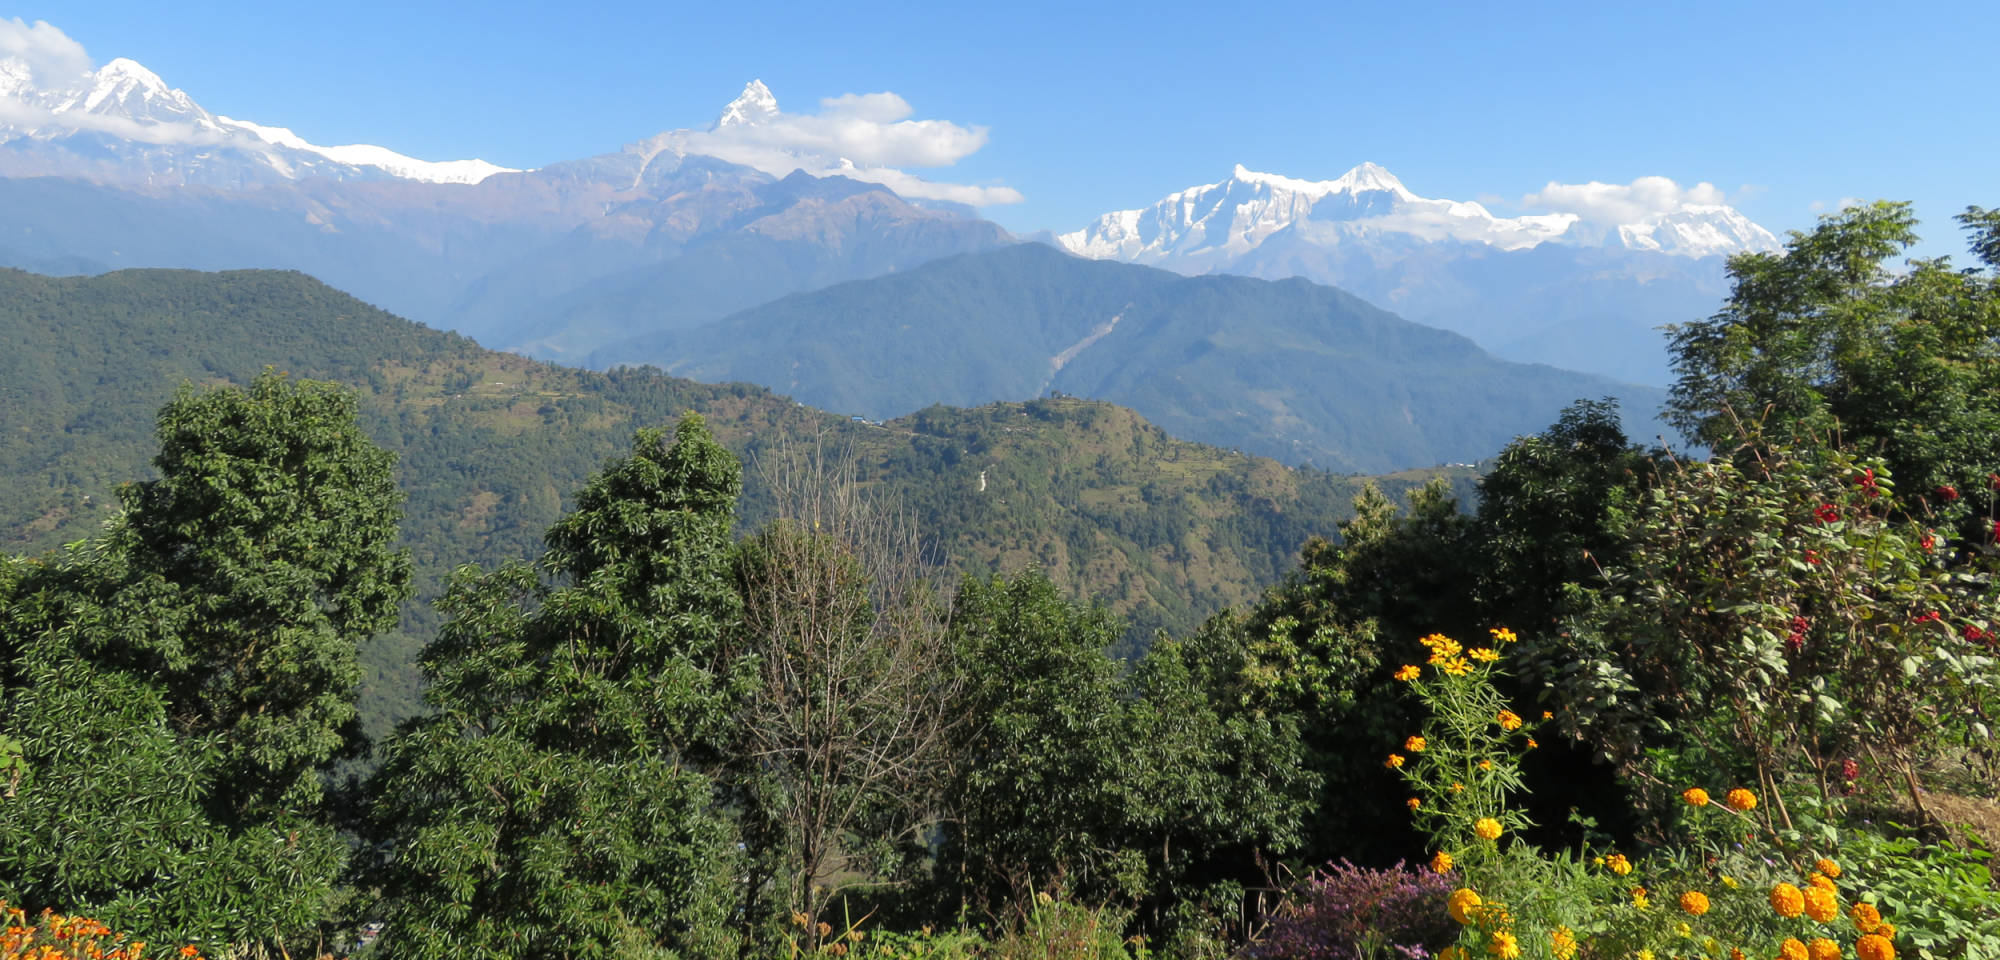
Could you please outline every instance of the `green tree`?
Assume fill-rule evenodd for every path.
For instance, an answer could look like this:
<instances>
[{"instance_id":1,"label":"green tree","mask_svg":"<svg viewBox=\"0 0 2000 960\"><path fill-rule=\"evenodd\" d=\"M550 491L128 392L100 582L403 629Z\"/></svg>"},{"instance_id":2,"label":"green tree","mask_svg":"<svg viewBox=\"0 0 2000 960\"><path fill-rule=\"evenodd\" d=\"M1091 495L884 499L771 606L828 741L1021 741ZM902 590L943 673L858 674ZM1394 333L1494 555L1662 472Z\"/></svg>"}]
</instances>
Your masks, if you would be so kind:
<instances>
[{"instance_id":1,"label":"green tree","mask_svg":"<svg viewBox=\"0 0 2000 960\"><path fill-rule=\"evenodd\" d=\"M730 524L741 475L736 461L690 413L668 444L662 430L640 430L630 455L607 466L579 495L577 508L550 528L543 568L556 586L519 562L490 573L464 569L441 606L449 621L422 659L433 714L408 724L391 742L373 790L391 859L381 869L385 951L390 957L570 957L713 956L729 951L731 836L709 776L741 676L716 660L719 644L741 615L730 573Z\"/></svg>"},{"instance_id":2,"label":"green tree","mask_svg":"<svg viewBox=\"0 0 2000 960\"><path fill-rule=\"evenodd\" d=\"M0 813L0 877L10 878L12 902L98 912L136 929L218 945L310 937L325 914L346 850L331 826L321 783L354 734L358 643L391 625L408 588L408 557L393 548L401 499L392 482L392 460L356 428L354 398L333 385L264 374L244 389L184 390L159 415L159 479L121 488L126 511L104 536L46 560L12 565L19 575L0 614L0 731L19 739L35 776Z\"/></svg>"},{"instance_id":3,"label":"green tree","mask_svg":"<svg viewBox=\"0 0 2000 960\"><path fill-rule=\"evenodd\" d=\"M1032 568L1009 579L971 580L961 585L952 614L952 634L964 680L962 705L969 722L955 731L953 775L945 791L947 826L937 860L937 885L949 898L983 910L1042 886L1058 883L1085 897L1138 896L1148 886L1143 856L1122 846L1122 752L1127 749L1126 695L1117 664L1105 653L1123 634L1122 624L1100 607L1081 607L1065 599L1045 574Z\"/></svg>"},{"instance_id":4,"label":"green tree","mask_svg":"<svg viewBox=\"0 0 2000 960\"><path fill-rule=\"evenodd\" d=\"M2000 459L2000 279L2000 214L1974 207L1959 217L1982 268L1959 271L1943 258L1911 261L1900 269L1889 261L1919 239L1909 204L1880 202L1826 216L1812 232L1793 232L1782 253L1743 254L1731 259L1732 296L1716 316L1675 328L1672 345L1678 374L1667 416L1687 437L1720 450L1738 448L1747 421L1763 421L1760 436L1780 440L1838 437L1864 455L1880 456L1903 485L1907 505L1968 520L1990 501L1988 472Z\"/></svg>"}]
</instances>

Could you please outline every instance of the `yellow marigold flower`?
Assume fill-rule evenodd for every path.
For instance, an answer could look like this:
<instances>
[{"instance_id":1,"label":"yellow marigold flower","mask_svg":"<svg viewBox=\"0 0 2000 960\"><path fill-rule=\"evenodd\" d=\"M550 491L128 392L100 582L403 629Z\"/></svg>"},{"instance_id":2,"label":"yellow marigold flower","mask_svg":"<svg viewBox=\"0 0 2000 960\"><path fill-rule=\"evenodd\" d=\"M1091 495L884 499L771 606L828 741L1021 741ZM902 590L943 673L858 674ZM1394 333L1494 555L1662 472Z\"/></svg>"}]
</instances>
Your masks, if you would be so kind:
<instances>
[{"instance_id":1,"label":"yellow marigold flower","mask_svg":"<svg viewBox=\"0 0 2000 960\"><path fill-rule=\"evenodd\" d=\"M1453 946L1447 948L1440 952L1439 956L1439 960L1469 960L1468 953L1461 947Z\"/></svg>"},{"instance_id":2,"label":"yellow marigold flower","mask_svg":"<svg viewBox=\"0 0 2000 960\"><path fill-rule=\"evenodd\" d=\"M1464 791L1464 785L1460 782L1452 782L1451 788L1454 793Z\"/></svg>"},{"instance_id":3,"label":"yellow marigold flower","mask_svg":"<svg viewBox=\"0 0 2000 960\"><path fill-rule=\"evenodd\" d=\"M1480 761L1479 768L1483 771L1490 771L1493 767L1493 762L1489 759L1483 759Z\"/></svg>"},{"instance_id":4,"label":"yellow marigold flower","mask_svg":"<svg viewBox=\"0 0 2000 960\"><path fill-rule=\"evenodd\" d=\"M1614 874L1621 876L1630 874L1633 868L1629 860L1622 854L1612 854L1606 860L1606 864Z\"/></svg>"},{"instance_id":5,"label":"yellow marigold flower","mask_svg":"<svg viewBox=\"0 0 2000 960\"><path fill-rule=\"evenodd\" d=\"M1577 951L1578 945L1573 933L1567 926L1559 926L1551 933L1551 951L1558 960L1571 960Z\"/></svg>"},{"instance_id":6,"label":"yellow marigold flower","mask_svg":"<svg viewBox=\"0 0 2000 960\"><path fill-rule=\"evenodd\" d=\"M1676 935L1685 939L1691 939L1693 935L1692 927L1686 921L1677 923L1675 930Z\"/></svg>"},{"instance_id":7,"label":"yellow marigold flower","mask_svg":"<svg viewBox=\"0 0 2000 960\"><path fill-rule=\"evenodd\" d=\"M1552 711L1545 710L1542 714L1542 719L1546 721L1554 719Z\"/></svg>"},{"instance_id":8,"label":"yellow marigold flower","mask_svg":"<svg viewBox=\"0 0 2000 960\"><path fill-rule=\"evenodd\" d=\"M1710 803L1710 797L1704 789L1697 787L1693 787L1682 792L1681 797L1687 803L1695 807L1705 806Z\"/></svg>"},{"instance_id":9,"label":"yellow marigold flower","mask_svg":"<svg viewBox=\"0 0 2000 960\"><path fill-rule=\"evenodd\" d=\"M1520 728L1523 724L1522 719L1510 710L1503 709L1496 715L1496 721L1503 730L1512 731Z\"/></svg>"},{"instance_id":10,"label":"yellow marigold flower","mask_svg":"<svg viewBox=\"0 0 2000 960\"><path fill-rule=\"evenodd\" d=\"M1517 940L1514 934L1508 931L1503 930L1493 933L1487 948L1488 953L1501 960L1517 960L1521 955Z\"/></svg>"},{"instance_id":11,"label":"yellow marigold flower","mask_svg":"<svg viewBox=\"0 0 2000 960\"><path fill-rule=\"evenodd\" d=\"M1421 669L1415 665L1403 665L1394 675L1394 679L1404 682L1408 682L1416 680L1421 674Z\"/></svg>"},{"instance_id":12,"label":"yellow marigold flower","mask_svg":"<svg viewBox=\"0 0 2000 960\"><path fill-rule=\"evenodd\" d=\"M1787 937L1780 945L1780 960L1809 960L1807 947L1804 943L1796 938Z\"/></svg>"},{"instance_id":13,"label":"yellow marigold flower","mask_svg":"<svg viewBox=\"0 0 2000 960\"><path fill-rule=\"evenodd\" d=\"M1475 833L1482 838L1490 841L1498 839L1502 832L1502 826L1496 819L1489 817L1483 817L1476 821L1474 827Z\"/></svg>"},{"instance_id":14,"label":"yellow marigold flower","mask_svg":"<svg viewBox=\"0 0 2000 960\"><path fill-rule=\"evenodd\" d=\"M1470 662L1461 657L1452 657L1440 664L1440 669L1445 673L1452 676L1465 676L1472 670Z\"/></svg>"},{"instance_id":15,"label":"yellow marigold flower","mask_svg":"<svg viewBox=\"0 0 2000 960\"><path fill-rule=\"evenodd\" d=\"M1776 913L1785 918L1794 918L1800 915L1804 908L1804 898L1799 888L1789 883L1779 883L1772 888L1769 897L1769 902Z\"/></svg>"},{"instance_id":16,"label":"yellow marigold flower","mask_svg":"<svg viewBox=\"0 0 2000 960\"><path fill-rule=\"evenodd\" d=\"M1450 872L1453 868L1454 862L1450 854L1444 851L1438 851L1430 862L1430 866L1435 873L1442 874Z\"/></svg>"},{"instance_id":17,"label":"yellow marigold flower","mask_svg":"<svg viewBox=\"0 0 2000 960\"><path fill-rule=\"evenodd\" d=\"M1634 960L1655 960L1655 956L1650 949L1640 949L1634 956Z\"/></svg>"},{"instance_id":18,"label":"yellow marigold flower","mask_svg":"<svg viewBox=\"0 0 2000 960\"><path fill-rule=\"evenodd\" d=\"M1879 935L1869 934L1861 937L1855 944L1856 955L1862 960L1894 960L1896 954L1892 941Z\"/></svg>"},{"instance_id":19,"label":"yellow marigold flower","mask_svg":"<svg viewBox=\"0 0 2000 960\"><path fill-rule=\"evenodd\" d=\"M1650 903L1647 891L1644 887L1636 887L1631 890L1631 901L1635 908L1640 910L1644 910L1648 908Z\"/></svg>"},{"instance_id":20,"label":"yellow marigold flower","mask_svg":"<svg viewBox=\"0 0 2000 960\"><path fill-rule=\"evenodd\" d=\"M1816 921L1822 923L1830 922L1839 915L1838 906L1835 896L1827 888L1820 886L1809 886L1803 890L1804 913Z\"/></svg>"},{"instance_id":21,"label":"yellow marigold flower","mask_svg":"<svg viewBox=\"0 0 2000 960\"><path fill-rule=\"evenodd\" d=\"M1810 945L1809 950L1810 960L1839 960L1841 953L1839 946L1836 942L1823 937L1814 939Z\"/></svg>"},{"instance_id":22,"label":"yellow marigold flower","mask_svg":"<svg viewBox=\"0 0 2000 960\"><path fill-rule=\"evenodd\" d=\"M1466 654L1473 660L1489 663L1497 660L1499 656L1497 652L1489 648L1480 647L1470 649Z\"/></svg>"},{"instance_id":23,"label":"yellow marigold flower","mask_svg":"<svg viewBox=\"0 0 2000 960\"><path fill-rule=\"evenodd\" d=\"M1526 743L1526 747L1529 749L1534 749L1538 747L1538 743L1535 738L1529 737Z\"/></svg>"},{"instance_id":24,"label":"yellow marigold flower","mask_svg":"<svg viewBox=\"0 0 2000 960\"><path fill-rule=\"evenodd\" d=\"M1739 882L1734 877L1727 875L1720 876L1720 881L1727 889L1734 890L1739 888Z\"/></svg>"},{"instance_id":25,"label":"yellow marigold flower","mask_svg":"<svg viewBox=\"0 0 2000 960\"><path fill-rule=\"evenodd\" d=\"M1412 753L1421 753L1426 749L1427 743L1424 737L1420 736L1412 736L1406 739L1405 749Z\"/></svg>"},{"instance_id":26,"label":"yellow marigold flower","mask_svg":"<svg viewBox=\"0 0 2000 960\"><path fill-rule=\"evenodd\" d=\"M1516 634L1508 628L1502 627L1497 628L1492 628L1489 632L1496 642L1503 644L1514 643L1517 639Z\"/></svg>"},{"instance_id":27,"label":"yellow marigold flower","mask_svg":"<svg viewBox=\"0 0 2000 960\"><path fill-rule=\"evenodd\" d=\"M1833 860L1823 858L1816 861L1815 869L1828 877L1838 879L1842 873L1841 869Z\"/></svg>"},{"instance_id":28,"label":"yellow marigold flower","mask_svg":"<svg viewBox=\"0 0 2000 960\"><path fill-rule=\"evenodd\" d=\"M1745 812L1755 809L1758 801L1754 793L1747 789L1738 787L1727 792L1725 799L1727 804L1734 810Z\"/></svg>"},{"instance_id":29,"label":"yellow marigold flower","mask_svg":"<svg viewBox=\"0 0 2000 960\"><path fill-rule=\"evenodd\" d=\"M1709 898L1705 894L1698 891L1686 891L1680 897L1678 903L1681 910L1692 916L1699 916L1708 912L1710 908Z\"/></svg>"},{"instance_id":30,"label":"yellow marigold flower","mask_svg":"<svg viewBox=\"0 0 2000 960\"><path fill-rule=\"evenodd\" d=\"M1474 921L1473 910L1482 904L1483 900L1477 892L1467 888L1461 888L1450 895L1448 902L1448 911L1453 920L1462 925L1471 925Z\"/></svg>"},{"instance_id":31,"label":"yellow marigold flower","mask_svg":"<svg viewBox=\"0 0 2000 960\"><path fill-rule=\"evenodd\" d=\"M1872 933L1881 923L1881 917L1878 909L1871 904L1864 902L1857 902L1850 910L1850 916L1857 929L1863 934Z\"/></svg>"},{"instance_id":32,"label":"yellow marigold flower","mask_svg":"<svg viewBox=\"0 0 2000 960\"><path fill-rule=\"evenodd\" d=\"M1385 763L1385 765L1391 768L1401 768L1405 762L1405 758L1398 754L1391 753Z\"/></svg>"},{"instance_id":33,"label":"yellow marigold flower","mask_svg":"<svg viewBox=\"0 0 2000 960\"><path fill-rule=\"evenodd\" d=\"M1416 797L1410 797L1406 802L1406 806L1413 813L1419 810L1421 806L1421 799Z\"/></svg>"}]
</instances>

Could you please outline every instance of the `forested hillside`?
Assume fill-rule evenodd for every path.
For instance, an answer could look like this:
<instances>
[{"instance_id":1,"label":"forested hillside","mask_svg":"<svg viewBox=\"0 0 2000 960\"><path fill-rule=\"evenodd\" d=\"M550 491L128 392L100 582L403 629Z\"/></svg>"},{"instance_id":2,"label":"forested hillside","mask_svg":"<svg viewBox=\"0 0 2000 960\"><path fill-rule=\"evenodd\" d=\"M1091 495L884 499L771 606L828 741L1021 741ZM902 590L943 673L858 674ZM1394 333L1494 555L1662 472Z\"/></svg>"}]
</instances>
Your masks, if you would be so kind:
<instances>
[{"instance_id":1,"label":"forested hillside","mask_svg":"<svg viewBox=\"0 0 2000 960\"><path fill-rule=\"evenodd\" d=\"M1633 435L1650 438L1661 432L1651 415L1665 398L1660 390L1542 365L1503 361L1460 334L1411 322L1339 289L1295 279L1276 281L1218 275L1187 277L1150 267L1080 259L1039 243L943 259L906 271L788 296L697 328L645 333L592 354L593 366L651 363L700 380L745 380L778 389L825 409L880 418L902 415L933 402L963 405L1030 398L1053 390L1127 405L1177 436L1328 469L1372 472L1486 458L1516 436L1542 428L1579 397L1619 396Z\"/></svg>"},{"instance_id":2,"label":"forested hillside","mask_svg":"<svg viewBox=\"0 0 2000 960\"><path fill-rule=\"evenodd\" d=\"M688 409L702 412L722 441L746 458L748 486L738 520L754 526L768 509L756 461L777 444L808 441L854 457L861 476L907 502L955 569L984 573L1038 562L1071 595L1095 597L1129 620L1128 644L1140 643L1157 627L1185 629L1225 605L1244 603L1287 570L1308 537L1331 534L1361 482L1173 439L1126 409L1065 398L963 410L934 408L878 428L813 410L756 387L704 385L643 370L601 374L544 365L399 319L297 273L125 271L92 278L57 279L0 271L0 478L0 550L33 553L92 534L111 514L116 484L149 476L154 414L182 383L245 382L264 368L349 384L361 392L362 423L372 438L399 456L396 480L409 497L402 534L414 557L419 601L406 607L403 628L374 640L364 655L363 715L376 730L414 705L413 657L436 623L427 604L454 565L538 556L541 536L593 470L625 447L636 428L669 424ZM1381 478L1390 492L1406 491L1431 475L1422 471ZM1466 486L1471 470L1449 471Z\"/></svg>"}]
</instances>

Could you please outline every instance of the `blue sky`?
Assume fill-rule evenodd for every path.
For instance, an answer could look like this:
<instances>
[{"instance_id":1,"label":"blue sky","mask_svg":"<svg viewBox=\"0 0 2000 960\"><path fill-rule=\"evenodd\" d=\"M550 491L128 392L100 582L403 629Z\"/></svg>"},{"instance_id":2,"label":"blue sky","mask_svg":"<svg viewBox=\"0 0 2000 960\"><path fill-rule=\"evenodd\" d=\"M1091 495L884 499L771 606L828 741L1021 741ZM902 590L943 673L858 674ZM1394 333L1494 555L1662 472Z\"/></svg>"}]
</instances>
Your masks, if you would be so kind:
<instances>
[{"instance_id":1,"label":"blue sky","mask_svg":"<svg viewBox=\"0 0 2000 960\"><path fill-rule=\"evenodd\" d=\"M1102 211L1146 204L1175 189L1225 178L1233 164L1309 179L1332 178L1365 159L1385 165L1423 196L1481 200L1505 214L1549 183L1626 182L1645 175L1712 184L1744 212L1775 231L1804 227L1845 198L1914 200L1928 227L1924 253L1960 253L1950 216L1970 203L2000 206L2000 127L1990 103L2000 72L1988 47L2000 29L2000 3L1385 4L940 4L384 3L362 0L337 4L30 2L0 16L51 22L98 61L133 57L219 114L288 127L318 144L372 142L427 159L481 158L519 168L600 153L664 129L705 126L751 77L765 80L787 112L818 113L822 98L893 91L921 118L986 130L984 144L949 167L903 167L933 181L1009 188L1023 199L982 211L1012 230L1074 229Z\"/></svg>"}]
</instances>

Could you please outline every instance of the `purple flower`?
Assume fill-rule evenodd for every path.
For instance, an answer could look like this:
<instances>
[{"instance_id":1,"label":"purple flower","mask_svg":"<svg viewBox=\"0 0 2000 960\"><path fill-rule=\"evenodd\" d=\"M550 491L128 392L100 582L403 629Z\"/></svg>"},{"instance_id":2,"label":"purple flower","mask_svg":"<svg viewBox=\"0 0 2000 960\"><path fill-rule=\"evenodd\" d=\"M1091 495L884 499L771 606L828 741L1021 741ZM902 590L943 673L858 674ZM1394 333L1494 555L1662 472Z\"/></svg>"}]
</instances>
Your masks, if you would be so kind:
<instances>
[{"instance_id":1,"label":"purple flower","mask_svg":"<svg viewBox=\"0 0 2000 960\"><path fill-rule=\"evenodd\" d=\"M1442 875L1397 863L1394 867L1379 870L1357 867L1345 860L1314 872L1290 890L1278 908L1266 917L1266 933L1246 953L1257 960L1290 960L1294 958L1324 958L1328 960L1357 960L1387 950L1411 960L1425 960L1455 940L1458 932L1447 911L1447 899L1458 882L1455 873Z\"/></svg>"}]
</instances>

